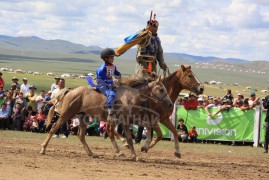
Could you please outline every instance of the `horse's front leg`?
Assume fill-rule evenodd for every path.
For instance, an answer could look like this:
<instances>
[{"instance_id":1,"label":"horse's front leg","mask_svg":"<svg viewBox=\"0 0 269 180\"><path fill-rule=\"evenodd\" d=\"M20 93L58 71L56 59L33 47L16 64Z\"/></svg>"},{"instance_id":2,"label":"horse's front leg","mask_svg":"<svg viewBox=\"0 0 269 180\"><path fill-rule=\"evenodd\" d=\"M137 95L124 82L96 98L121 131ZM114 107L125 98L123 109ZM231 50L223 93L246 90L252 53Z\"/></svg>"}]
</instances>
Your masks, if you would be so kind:
<instances>
[{"instance_id":1,"label":"horse's front leg","mask_svg":"<svg viewBox=\"0 0 269 180\"><path fill-rule=\"evenodd\" d=\"M165 126L173 133L175 146L176 152L174 153L176 157L181 158L181 155L179 145L178 137L178 133L176 129L172 123L169 119L166 119L161 122L164 126Z\"/></svg>"},{"instance_id":2,"label":"horse's front leg","mask_svg":"<svg viewBox=\"0 0 269 180\"><path fill-rule=\"evenodd\" d=\"M116 141L115 140L115 133L114 135L115 130L115 126L113 122L107 122L107 129L108 135L110 139L116 154L115 155L115 156L120 157L125 157L125 156L120 150L118 146Z\"/></svg>"},{"instance_id":3,"label":"horse's front leg","mask_svg":"<svg viewBox=\"0 0 269 180\"><path fill-rule=\"evenodd\" d=\"M85 136L86 126L86 122L84 121L83 120L80 116L79 118L80 123L79 127L79 130L78 137L83 145L84 150L85 150L88 155L94 157L94 158L98 158L99 156L91 151L87 143L86 144Z\"/></svg>"},{"instance_id":4,"label":"horse's front leg","mask_svg":"<svg viewBox=\"0 0 269 180\"><path fill-rule=\"evenodd\" d=\"M130 125L123 125L123 128L125 132L126 137L131 153L131 158L134 160L138 160L137 156L134 149L132 135L131 137Z\"/></svg>"}]
</instances>

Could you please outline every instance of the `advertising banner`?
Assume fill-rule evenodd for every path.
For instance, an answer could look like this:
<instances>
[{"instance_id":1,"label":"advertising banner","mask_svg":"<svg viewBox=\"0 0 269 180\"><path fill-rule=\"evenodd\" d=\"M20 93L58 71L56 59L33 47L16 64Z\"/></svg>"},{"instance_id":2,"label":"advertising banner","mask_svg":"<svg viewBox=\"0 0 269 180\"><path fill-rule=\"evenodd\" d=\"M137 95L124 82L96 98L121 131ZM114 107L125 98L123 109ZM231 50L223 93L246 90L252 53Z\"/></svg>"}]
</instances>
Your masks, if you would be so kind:
<instances>
[{"instance_id":1,"label":"advertising banner","mask_svg":"<svg viewBox=\"0 0 269 180\"><path fill-rule=\"evenodd\" d=\"M198 134L198 139L218 140L231 141L253 141L254 123L254 115L255 111L253 110L242 111L238 108L234 108L229 110L223 110L218 114L212 118L207 114L204 108L197 108L196 110L192 110L186 111L183 106L178 106L177 111L177 121L179 118L183 118L189 131L192 125L196 126L196 130ZM211 114L217 111L217 108L210 108L209 110Z\"/></svg>"}]
</instances>

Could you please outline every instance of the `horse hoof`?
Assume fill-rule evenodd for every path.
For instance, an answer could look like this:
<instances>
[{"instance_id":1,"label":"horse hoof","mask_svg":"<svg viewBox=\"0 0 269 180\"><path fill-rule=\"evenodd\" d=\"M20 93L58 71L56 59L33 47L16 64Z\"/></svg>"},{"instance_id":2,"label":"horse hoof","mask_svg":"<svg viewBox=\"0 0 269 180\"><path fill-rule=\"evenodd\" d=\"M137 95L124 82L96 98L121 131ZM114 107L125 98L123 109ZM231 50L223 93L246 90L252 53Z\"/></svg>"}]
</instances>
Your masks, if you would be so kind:
<instances>
[{"instance_id":1,"label":"horse hoof","mask_svg":"<svg viewBox=\"0 0 269 180\"><path fill-rule=\"evenodd\" d=\"M39 153L42 155L45 155L45 151L41 150Z\"/></svg>"},{"instance_id":2,"label":"horse hoof","mask_svg":"<svg viewBox=\"0 0 269 180\"><path fill-rule=\"evenodd\" d=\"M141 152L146 152L147 154L148 150L144 145L142 148L141 146Z\"/></svg>"},{"instance_id":3,"label":"horse hoof","mask_svg":"<svg viewBox=\"0 0 269 180\"><path fill-rule=\"evenodd\" d=\"M177 158L181 158L181 153L177 152L174 153L174 154Z\"/></svg>"},{"instance_id":4,"label":"horse hoof","mask_svg":"<svg viewBox=\"0 0 269 180\"><path fill-rule=\"evenodd\" d=\"M128 143L125 143L124 146L125 148L130 149L130 147Z\"/></svg>"},{"instance_id":5,"label":"horse hoof","mask_svg":"<svg viewBox=\"0 0 269 180\"><path fill-rule=\"evenodd\" d=\"M118 152L117 157L126 157L125 154L121 153L119 153Z\"/></svg>"},{"instance_id":6,"label":"horse hoof","mask_svg":"<svg viewBox=\"0 0 269 180\"><path fill-rule=\"evenodd\" d=\"M135 154L131 156L131 159L134 161L139 161L139 159Z\"/></svg>"}]
</instances>

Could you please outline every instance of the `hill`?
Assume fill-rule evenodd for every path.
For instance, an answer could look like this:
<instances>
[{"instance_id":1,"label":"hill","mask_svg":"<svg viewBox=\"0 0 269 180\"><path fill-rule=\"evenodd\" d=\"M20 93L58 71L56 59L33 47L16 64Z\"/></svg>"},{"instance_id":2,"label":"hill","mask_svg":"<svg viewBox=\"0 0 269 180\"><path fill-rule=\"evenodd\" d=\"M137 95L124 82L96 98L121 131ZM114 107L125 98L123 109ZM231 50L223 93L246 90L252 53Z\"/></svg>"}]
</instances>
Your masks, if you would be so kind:
<instances>
[{"instance_id":1,"label":"hill","mask_svg":"<svg viewBox=\"0 0 269 180\"><path fill-rule=\"evenodd\" d=\"M69 73L78 75L87 74L90 72L95 73L96 69L103 62L100 59L100 52L102 48L95 46L86 46L62 40L45 40L34 36L30 37L20 37L0 36L0 68L5 67L13 69L22 69L26 71L36 71L44 73L50 72L59 73L57 74ZM222 82L222 86L208 86L208 93L217 95L225 93L225 89L230 88L236 91L244 92L243 91L247 85L259 90L268 88L269 61L249 61L241 59L236 59L232 58L224 59L216 57L205 57L179 53L164 53L165 60L169 67L171 72L175 71L182 64L191 65L194 72L201 82L209 81L213 80ZM116 64L125 77L134 73L135 65L136 48L133 48L123 55L117 58L116 59ZM232 86L233 83L238 83L242 86L236 87Z\"/></svg>"}]
</instances>

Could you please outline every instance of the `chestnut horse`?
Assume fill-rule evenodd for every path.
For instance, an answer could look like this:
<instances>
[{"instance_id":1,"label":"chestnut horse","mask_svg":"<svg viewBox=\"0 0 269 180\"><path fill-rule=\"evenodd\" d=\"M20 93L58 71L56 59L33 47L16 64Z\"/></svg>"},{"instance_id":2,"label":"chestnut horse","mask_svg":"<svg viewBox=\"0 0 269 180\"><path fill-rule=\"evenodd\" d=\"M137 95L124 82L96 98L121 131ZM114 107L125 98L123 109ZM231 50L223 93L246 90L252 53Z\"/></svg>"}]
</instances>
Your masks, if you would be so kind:
<instances>
[{"instance_id":1,"label":"chestnut horse","mask_svg":"<svg viewBox=\"0 0 269 180\"><path fill-rule=\"evenodd\" d=\"M42 145L41 154L45 154L46 148L53 134L68 120L75 116L80 115L80 128L78 136L85 150L89 156L98 157L98 155L92 152L86 142L85 138L85 134L86 124L84 121L86 115L98 119L99 121L107 119L107 115L106 96L99 92L91 88L82 86L73 90L66 94L62 101L61 107L59 111L60 116L56 123L52 127L50 131ZM124 124L130 124L134 122L126 121L126 117L131 116L133 121L134 115L141 115L140 110L143 103L147 102L151 102L157 104L157 105L162 104L162 108L172 108L173 105L163 84L158 78L158 80L145 84L141 87L134 88L130 88L123 85L117 88L117 100L115 106L116 115L116 119L122 120L125 119ZM108 133L113 145L117 156L122 155L115 141L113 132L114 132L115 123L108 123L109 125L108 129L110 129L109 133ZM146 119L144 123L148 124L153 123L157 124L160 115L155 112L151 112L151 114L155 114L154 119L148 119ZM136 118L136 120L142 122L141 118ZM117 113L118 110L121 113ZM150 121L154 120L154 122Z\"/></svg>"},{"instance_id":2,"label":"chestnut horse","mask_svg":"<svg viewBox=\"0 0 269 180\"><path fill-rule=\"evenodd\" d=\"M173 104L174 104L177 99L180 92L184 89L188 90L197 94L199 93L199 87L201 83L196 77L191 70L191 66L187 66L181 65L181 68L180 68L176 71L167 77L163 79L162 80L163 83ZM148 107L160 113L160 122L172 132L175 139L174 138L175 147L176 151L175 154L178 158L182 157L179 149L178 134L177 130L169 118L173 111L173 108L168 109L170 110L165 109L165 110L158 106L153 106L155 107ZM149 146L147 144L141 148L141 151L147 152L149 148L152 148L156 143L162 139L162 133L159 126L154 126L153 128L157 134L157 138L152 141Z\"/></svg>"}]
</instances>

